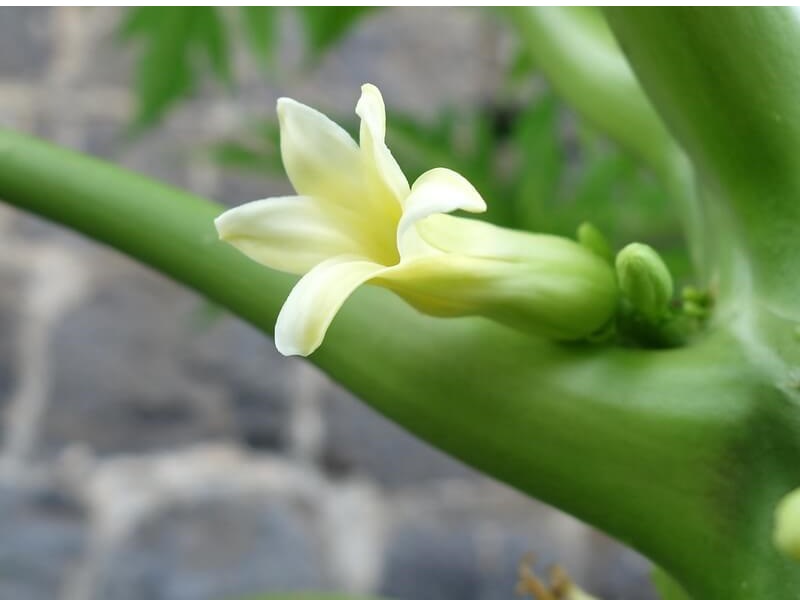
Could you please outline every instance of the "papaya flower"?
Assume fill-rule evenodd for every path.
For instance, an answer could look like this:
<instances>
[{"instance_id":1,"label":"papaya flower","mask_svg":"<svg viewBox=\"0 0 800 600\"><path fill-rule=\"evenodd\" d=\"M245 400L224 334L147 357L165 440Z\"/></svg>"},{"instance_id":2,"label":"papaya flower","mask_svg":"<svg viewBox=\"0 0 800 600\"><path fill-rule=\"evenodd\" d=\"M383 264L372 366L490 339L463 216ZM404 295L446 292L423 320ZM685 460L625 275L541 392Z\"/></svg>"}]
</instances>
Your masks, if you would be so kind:
<instances>
[{"instance_id":1,"label":"papaya flower","mask_svg":"<svg viewBox=\"0 0 800 600\"><path fill-rule=\"evenodd\" d=\"M617 290L614 272L608 262L572 240L500 228L481 221L445 214L458 210L476 213L487 210L483 198L465 178L452 170L434 167L410 185L385 143L386 119L383 99L376 86L365 84L355 110L361 121L358 145L345 130L318 111L284 97L277 102L283 164L297 195L258 200L229 210L214 221L220 237L263 266L303 276L286 299L275 325L275 343L281 354L307 356L318 348L339 309L356 288L367 282L389 288L422 313L441 317L482 316L527 332L561 340L580 339L603 327L614 314Z\"/></svg>"}]
</instances>

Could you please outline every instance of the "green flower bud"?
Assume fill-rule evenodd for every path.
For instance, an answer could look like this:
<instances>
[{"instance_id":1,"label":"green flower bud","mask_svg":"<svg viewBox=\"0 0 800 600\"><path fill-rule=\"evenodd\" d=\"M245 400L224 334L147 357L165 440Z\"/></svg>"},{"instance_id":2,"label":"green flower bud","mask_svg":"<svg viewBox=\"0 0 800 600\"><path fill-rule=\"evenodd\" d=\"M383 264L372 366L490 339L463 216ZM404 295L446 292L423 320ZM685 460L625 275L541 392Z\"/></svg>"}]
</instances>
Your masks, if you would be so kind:
<instances>
[{"instance_id":1,"label":"green flower bud","mask_svg":"<svg viewBox=\"0 0 800 600\"><path fill-rule=\"evenodd\" d=\"M609 244L605 237L595 226L588 222L584 222L577 228L577 239L580 244L597 255L610 263L613 258L613 253Z\"/></svg>"},{"instance_id":2,"label":"green flower bud","mask_svg":"<svg viewBox=\"0 0 800 600\"><path fill-rule=\"evenodd\" d=\"M621 292L635 310L649 320L658 321L668 314L669 303L673 293L673 282L670 272L661 258L655 250L647 245L639 243L631 243L617 254L616 261L616 271Z\"/></svg>"},{"instance_id":3,"label":"green flower bud","mask_svg":"<svg viewBox=\"0 0 800 600\"><path fill-rule=\"evenodd\" d=\"M800 561L800 487L787 495L779 502L775 511L775 525L773 535L773 542L779 551L791 558Z\"/></svg>"}]
</instances>

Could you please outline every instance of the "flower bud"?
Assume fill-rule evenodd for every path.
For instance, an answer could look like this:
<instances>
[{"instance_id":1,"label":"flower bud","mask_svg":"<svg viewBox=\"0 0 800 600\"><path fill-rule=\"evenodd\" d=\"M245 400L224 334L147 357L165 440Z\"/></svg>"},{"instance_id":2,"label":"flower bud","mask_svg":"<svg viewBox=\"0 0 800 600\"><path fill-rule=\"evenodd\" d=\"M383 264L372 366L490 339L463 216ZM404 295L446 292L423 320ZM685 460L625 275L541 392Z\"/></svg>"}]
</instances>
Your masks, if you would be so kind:
<instances>
[{"instance_id":1,"label":"flower bud","mask_svg":"<svg viewBox=\"0 0 800 600\"><path fill-rule=\"evenodd\" d=\"M619 286L624 298L628 300L633 308L649 320L657 321L664 317L668 314L669 303L673 293L673 282L670 272L661 258L655 250L647 245L639 243L631 243L619 252L616 258L616 268Z\"/></svg>"},{"instance_id":2,"label":"flower bud","mask_svg":"<svg viewBox=\"0 0 800 600\"><path fill-rule=\"evenodd\" d=\"M605 237L595 226L588 222L584 222L577 228L577 239L580 244L597 255L610 263L613 258L613 254L610 245Z\"/></svg>"},{"instance_id":3,"label":"flower bud","mask_svg":"<svg viewBox=\"0 0 800 600\"><path fill-rule=\"evenodd\" d=\"M791 558L800 561L800 487L787 495L779 502L775 511L775 525L773 535L773 542L780 552Z\"/></svg>"}]
</instances>

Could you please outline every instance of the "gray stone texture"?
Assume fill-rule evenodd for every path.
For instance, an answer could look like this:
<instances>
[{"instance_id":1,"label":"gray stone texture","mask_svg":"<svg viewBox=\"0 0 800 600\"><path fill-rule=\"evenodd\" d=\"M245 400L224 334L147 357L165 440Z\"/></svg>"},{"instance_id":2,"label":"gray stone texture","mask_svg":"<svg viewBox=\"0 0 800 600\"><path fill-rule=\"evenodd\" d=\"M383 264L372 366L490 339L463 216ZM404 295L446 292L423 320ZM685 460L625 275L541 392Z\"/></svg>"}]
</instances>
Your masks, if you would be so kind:
<instances>
[{"instance_id":1,"label":"gray stone texture","mask_svg":"<svg viewBox=\"0 0 800 600\"><path fill-rule=\"evenodd\" d=\"M52 45L49 27L50 23L47 9L38 7L4 7L0 16L0 77L11 79L25 79L38 77L45 71L51 59Z\"/></svg>"},{"instance_id":2,"label":"gray stone texture","mask_svg":"<svg viewBox=\"0 0 800 600\"><path fill-rule=\"evenodd\" d=\"M269 338L211 306L187 290L120 255L64 229L0 205L0 599L29 600L218 600L257 592L317 588L389 595L400 600L492 600L512 597L517 565L527 551L535 551L542 567L553 561L566 565L577 580L607 600L650 599L646 561L565 516L507 489L403 432L304 364L278 356ZM272 116L276 98L287 94L336 115L351 115L361 82L380 85L390 109L430 116L442 105L481 105L498 92L507 39L494 21L476 9L400 8L374 11L312 70L304 70L300 27L288 9L283 11L278 74L265 78L241 47L234 55L238 86L232 93L209 81L158 126L132 142L123 135L136 103L131 91L135 51L117 46L113 35L122 13L118 8L0 8L0 123L93 154L230 205L291 191L283 176L221 170L204 152L211 143L243 131L253 118Z\"/></svg>"},{"instance_id":3,"label":"gray stone texture","mask_svg":"<svg viewBox=\"0 0 800 600\"><path fill-rule=\"evenodd\" d=\"M173 504L141 525L114 556L113 565L97 596L106 600L215 600L241 597L272 591L285 591L309 589L324 589L330 585L324 576L324 565L313 531L308 526L300 509L275 502L266 503L258 499L236 498L220 498L181 505Z\"/></svg>"},{"instance_id":4,"label":"gray stone texture","mask_svg":"<svg viewBox=\"0 0 800 600\"><path fill-rule=\"evenodd\" d=\"M22 284L25 275L19 270L6 267L0 269L0 411L2 409L15 386L17 366L19 358L17 352L17 343L19 336L20 307L23 303ZM0 433L0 441L2 438L2 433Z\"/></svg>"},{"instance_id":5,"label":"gray stone texture","mask_svg":"<svg viewBox=\"0 0 800 600\"><path fill-rule=\"evenodd\" d=\"M42 600L50 598L59 598L65 588L69 575L80 563L86 544L87 537L86 526L87 520L82 508L72 499L53 488L38 486L34 488L0 485L0 586L0 598L19 600Z\"/></svg>"}]
</instances>

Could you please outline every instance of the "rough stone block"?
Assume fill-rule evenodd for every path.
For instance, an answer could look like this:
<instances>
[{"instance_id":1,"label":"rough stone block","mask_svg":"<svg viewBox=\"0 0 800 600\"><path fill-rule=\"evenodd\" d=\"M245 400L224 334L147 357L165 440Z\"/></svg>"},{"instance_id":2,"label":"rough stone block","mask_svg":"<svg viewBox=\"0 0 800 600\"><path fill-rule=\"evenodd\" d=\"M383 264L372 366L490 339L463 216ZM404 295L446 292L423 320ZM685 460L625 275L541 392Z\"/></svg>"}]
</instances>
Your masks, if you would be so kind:
<instances>
[{"instance_id":1,"label":"rough stone block","mask_svg":"<svg viewBox=\"0 0 800 600\"><path fill-rule=\"evenodd\" d=\"M22 271L7 265L0 265L0 415L4 405L15 386L18 367L20 358L19 329L23 296L22 292L24 277Z\"/></svg>"},{"instance_id":2,"label":"rough stone block","mask_svg":"<svg viewBox=\"0 0 800 600\"><path fill-rule=\"evenodd\" d=\"M86 544L85 524L86 518L82 510L67 497L50 488L22 489L0 484L0 530L3 542L0 546L0 598L18 600L42 600L59 598L73 572L81 563Z\"/></svg>"},{"instance_id":3,"label":"rough stone block","mask_svg":"<svg viewBox=\"0 0 800 600\"><path fill-rule=\"evenodd\" d=\"M94 256L95 294L56 327L52 344L53 368L52 397L44 425L44 442L51 451L71 442L84 442L100 453L173 447L205 439L240 439L256 447L276 449L284 446L287 415L284 384L273 365L276 354L269 342L258 333L223 316L209 323L204 315L209 308L204 301L172 283L124 259L106 254Z\"/></svg>"},{"instance_id":4,"label":"rough stone block","mask_svg":"<svg viewBox=\"0 0 800 600\"><path fill-rule=\"evenodd\" d=\"M52 47L52 37L49 28L50 9L38 7L16 7L6 6L0 8L0 77L33 79L42 75L47 67Z\"/></svg>"},{"instance_id":5,"label":"rough stone block","mask_svg":"<svg viewBox=\"0 0 800 600\"><path fill-rule=\"evenodd\" d=\"M322 577L321 558L313 532L307 528L302 513L285 504L275 503L269 504L244 498L199 501L170 507L141 525L114 557L113 565L96 597L109 600L216 600L241 597L264 592L309 589L324 589L326 580Z\"/></svg>"}]
</instances>

